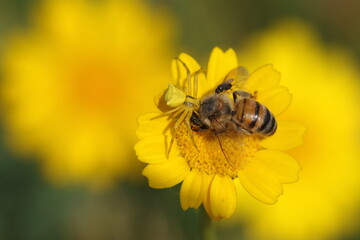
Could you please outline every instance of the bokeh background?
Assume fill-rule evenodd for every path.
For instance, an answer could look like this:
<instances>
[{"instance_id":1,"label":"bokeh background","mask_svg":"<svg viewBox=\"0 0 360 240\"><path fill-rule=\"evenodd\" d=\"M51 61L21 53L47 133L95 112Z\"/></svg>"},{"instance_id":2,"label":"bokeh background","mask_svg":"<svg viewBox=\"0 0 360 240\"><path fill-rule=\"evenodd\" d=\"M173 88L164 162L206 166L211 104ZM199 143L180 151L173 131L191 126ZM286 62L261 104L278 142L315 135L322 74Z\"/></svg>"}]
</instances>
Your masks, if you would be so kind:
<instances>
[{"instance_id":1,"label":"bokeh background","mask_svg":"<svg viewBox=\"0 0 360 240\"><path fill-rule=\"evenodd\" d=\"M360 162L359 138L360 30L360 2L355 0L338 1L332 0L271 0L194 0L132 0L0 0L0 235L0 239L87 239L201 239L201 212L194 210L182 211L179 202L179 187L162 190L150 189L141 173L143 165L137 161L133 149L137 115L154 110L153 98L166 87L171 78L170 65L172 58L182 52L190 53L204 66L213 47L234 48L241 64L252 70L270 62L282 73L283 82L294 95L294 104L284 117L304 123L308 128L304 146L291 152L304 167L298 183L285 187L285 193L275 206L265 206L245 194L239 198L239 208L235 217L214 224L219 239L360 239Z\"/></svg>"}]
</instances>

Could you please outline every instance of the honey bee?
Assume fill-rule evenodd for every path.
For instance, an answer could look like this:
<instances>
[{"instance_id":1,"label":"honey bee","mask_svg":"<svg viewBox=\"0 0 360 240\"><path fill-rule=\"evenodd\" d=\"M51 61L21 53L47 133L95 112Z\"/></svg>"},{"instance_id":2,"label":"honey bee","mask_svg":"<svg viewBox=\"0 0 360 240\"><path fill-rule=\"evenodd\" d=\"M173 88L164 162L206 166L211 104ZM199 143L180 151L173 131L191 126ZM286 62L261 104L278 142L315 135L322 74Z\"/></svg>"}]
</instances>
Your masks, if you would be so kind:
<instances>
[{"instance_id":1,"label":"honey bee","mask_svg":"<svg viewBox=\"0 0 360 240\"><path fill-rule=\"evenodd\" d=\"M277 124L274 116L265 105L255 100L253 95L249 92L238 90L232 92L231 96L225 92L233 87L235 82L242 84L246 81L247 76L244 76L245 71L240 67L231 71L225 78L222 83L217 86L214 93L205 97L200 100L200 106L197 114L195 111L191 117L192 131L203 131L212 130L215 134L219 141L220 146L226 158L233 167L235 162L228 158L226 154L226 143L225 138L226 138L232 135L228 133L235 132L241 134L250 135L255 134L262 137L270 136L274 134L277 128Z\"/></svg>"},{"instance_id":2,"label":"honey bee","mask_svg":"<svg viewBox=\"0 0 360 240\"><path fill-rule=\"evenodd\" d=\"M241 131L248 135L255 134L262 136L270 136L274 134L277 128L277 124L275 118L268 108L263 104L259 103L259 102L248 97L244 98L238 97L239 94L243 95L242 92L235 91L233 94L233 102L229 97L224 94L213 94L202 99L200 103L199 116L194 113L191 119L193 124L192 129L195 131L199 131L208 129L212 129L217 133L221 133L230 130L236 130Z\"/></svg>"}]
</instances>

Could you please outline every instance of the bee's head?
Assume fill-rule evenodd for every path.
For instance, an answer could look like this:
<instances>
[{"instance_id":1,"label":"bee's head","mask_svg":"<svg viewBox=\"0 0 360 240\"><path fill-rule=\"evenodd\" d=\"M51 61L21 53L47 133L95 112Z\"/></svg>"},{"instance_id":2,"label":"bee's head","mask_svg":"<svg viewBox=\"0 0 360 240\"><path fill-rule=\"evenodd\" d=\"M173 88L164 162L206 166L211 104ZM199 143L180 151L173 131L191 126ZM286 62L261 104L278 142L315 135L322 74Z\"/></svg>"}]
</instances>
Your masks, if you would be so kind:
<instances>
[{"instance_id":1,"label":"bee's head","mask_svg":"<svg viewBox=\"0 0 360 240\"><path fill-rule=\"evenodd\" d=\"M218 111L219 106L219 102L218 98L214 95L215 96L211 96L203 100L200 105L200 109L199 111L202 118L207 118L210 116L215 115Z\"/></svg>"},{"instance_id":2,"label":"bee's head","mask_svg":"<svg viewBox=\"0 0 360 240\"><path fill-rule=\"evenodd\" d=\"M214 94L203 99L200 104L199 114L202 119L207 119L205 118L213 119L225 114L225 115L230 114L231 110L228 98L224 95L220 95Z\"/></svg>"}]
</instances>

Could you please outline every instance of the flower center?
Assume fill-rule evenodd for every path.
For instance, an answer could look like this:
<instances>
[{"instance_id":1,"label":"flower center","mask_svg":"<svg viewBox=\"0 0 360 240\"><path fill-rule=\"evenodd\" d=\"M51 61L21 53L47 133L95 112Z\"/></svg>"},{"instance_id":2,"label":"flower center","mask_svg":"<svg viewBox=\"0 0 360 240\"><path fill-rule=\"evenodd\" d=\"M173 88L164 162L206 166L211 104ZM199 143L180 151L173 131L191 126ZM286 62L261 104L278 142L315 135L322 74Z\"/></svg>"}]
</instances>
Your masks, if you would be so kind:
<instances>
[{"instance_id":1,"label":"flower center","mask_svg":"<svg viewBox=\"0 0 360 240\"><path fill-rule=\"evenodd\" d=\"M193 132L196 145L199 151L197 151L190 137L185 124L183 124L176 130L175 138L181 155L185 158L192 169L197 169L205 172L211 175L219 174L220 175L227 175L235 179L238 175L238 171L242 169L254 156L255 152L261 148L259 144L259 138L254 136L248 136L242 133L235 131L230 131L220 134L216 134L211 130L199 132Z\"/></svg>"}]
</instances>

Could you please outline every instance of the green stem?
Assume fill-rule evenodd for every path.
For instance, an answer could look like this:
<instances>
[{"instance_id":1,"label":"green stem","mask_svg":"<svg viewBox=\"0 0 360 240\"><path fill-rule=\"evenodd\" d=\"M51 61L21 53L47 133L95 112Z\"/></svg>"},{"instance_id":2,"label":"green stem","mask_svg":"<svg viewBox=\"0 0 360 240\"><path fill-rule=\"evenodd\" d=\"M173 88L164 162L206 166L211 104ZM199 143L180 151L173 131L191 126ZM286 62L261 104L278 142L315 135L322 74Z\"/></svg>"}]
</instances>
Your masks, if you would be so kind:
<instances>
[{"instance_id":1,"label":"green stem","mask_svg":"<svg viewBox=\"0 0 360 240\"><path fill-rule=\"evenodd\" d=\"M207 215L206 211L202 208L201 209L201 214L200 212L201 222L201 240L217 240L216 232L215 230L214 221Z\"/></svg>"}]
</instances>

